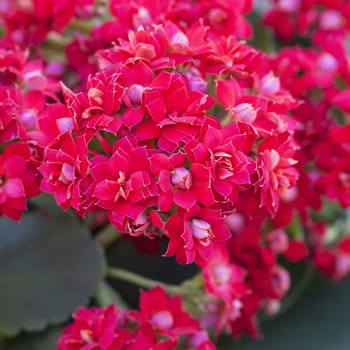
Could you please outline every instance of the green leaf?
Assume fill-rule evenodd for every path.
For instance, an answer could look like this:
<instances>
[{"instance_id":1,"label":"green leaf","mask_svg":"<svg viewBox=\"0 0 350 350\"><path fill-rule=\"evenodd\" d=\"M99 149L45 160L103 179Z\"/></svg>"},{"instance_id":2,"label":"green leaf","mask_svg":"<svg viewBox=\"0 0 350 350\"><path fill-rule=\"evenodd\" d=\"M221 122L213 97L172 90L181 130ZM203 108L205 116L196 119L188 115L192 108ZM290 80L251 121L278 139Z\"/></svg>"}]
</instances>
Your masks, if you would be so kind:
<instances>
[{"instance_id":1,"label":"green leaf","mask_svg":"<svg viewBox=\"0 0 350 350\"><path fill-rule=\"evenodd\" d=\"M20 224L16 223L5 218L0 219L0 332L11 337L22 330L31 331L42 330L50 323L55 324L65 321L78 306L86 304L102 278L103 260L102 252L99 247L90 236L86 228L78 223L73 217L62 213L54 215L50 212L32 212L25 214Z\"/></svg>"},{"instance_id":2,"label":"green leaf","mask_svg":"<svg viewBox=\"0 0 350 350\"><path fill-rule=\"evenodd\" d=\"M61 334L63 330L59 327L54 327L56 328L51 328L42 332L29 334L23 334L13 339L6 341L0 349L5 350L55 350L57 347L57 341Z\"/></svg>"},{"instance_id":3,"label":"green leaf","mask_svg":"<svg viewBox=\"0 0 350 350\"><path fill-rule=\"evenodd\" d=\"M96 301L99 306L103 307L107 306L111 304L115 304L120 307L124 308L126 310L130 308L118 292L111 287L106 281L101 281L94 296L95 301Z\"/></svg>"},{"instance_id":4,"label":"green leaf","mask_svg":"<svg viewBox=\"0 0 350 350\"><path fill-rule=\"evenodd\" d=\"M226 338L218 346L218 350L229 350L233 349L242 350L294 350L298 349L337 350L346 350L350 349L350 334L349 330L350 322L350 279L338 284L333 283L321 277L316 277L312 285L300 300L283 315L273 320L262 325L262 332L265 338L261 341L246 340L234 345L232 341Z\"/></svg>"}]
</instances>

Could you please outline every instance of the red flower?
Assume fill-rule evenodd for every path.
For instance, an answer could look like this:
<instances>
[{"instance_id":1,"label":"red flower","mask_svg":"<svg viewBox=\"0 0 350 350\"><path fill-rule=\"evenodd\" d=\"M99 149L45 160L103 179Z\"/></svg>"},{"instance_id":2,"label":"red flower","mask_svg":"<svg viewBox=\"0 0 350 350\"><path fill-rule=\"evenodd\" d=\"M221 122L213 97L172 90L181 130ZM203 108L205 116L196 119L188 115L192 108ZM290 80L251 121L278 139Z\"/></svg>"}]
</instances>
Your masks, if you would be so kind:
<instances>
[{"instance_id":1,"label":"red flower","mask_svg":"<svg viewBox=\"0 0 350 350\"><path fill-rule=\"evenodd\" d=\"M136 139L130 135L121 139L114 144L114 149L110 158L100 155L95 156L90 162L90 169L93 182L92 188L93 188L92 196L95 205L108 210L110 220L116 227L132 234L138 235L139 229L144 225L145 230L148 222L142 215L146 207L157 204L158 191L155 178L151 176L150 171L149 155L146 147L139 146Z\"/></svg>"},{"instance_id":2,"label":"red flower","mask_svg":"<svg viewBox=\"0 0 350 350\"><path fill-rule=\"evenodd\" d=\"M216 248L208 260L202 267L203 271L203 278L205 282L205 287L208 292L214 296L224 300L226 303L232 303L234 299L241 298L247 291L247 287L244 283L246 273L244 269L238 265L231 263L229 253L225 246L221 246Z\"/></svg>"},{"instance_id":3,"label":"red flower","mask_svg":"<svg viewBox=\"0 0 350 350\"><path fill-rule=\"evenodd\" d=\"M221 212L219 211L206 208L202 208L195 204L188 212L180 212L172 215L168 220L165 227L166 232L169 237L169 244L165 256L171 256L176 255L177 261L181 264L189 264L195 261L199 263L208 259L214 249L216 244L229 239L230 233L225 223Z\"/></svg>"},{"instance_id":4,"label":"red flower","mask_svg":"<svg viewBox=\"0 0 350 350\"><path fill-rule=\"evenodd\" d=\"M131 312L131 316L141 323L149 322L153 328L155 330L161 335L175 339L181 335L192 334L200 330L199 322L191 318L189 314L183 310L181 297L177 296L169 297L161 287L156 287L149 291L150 292L141 291L140 302L140 312Z\"/></svg>"},{"instance_id":5,"label":"red flower","mask_svg":"<svg viewBox=\"0 0 350 350\"><path fill-rule=\"evenodd\" d=\"M126 329L122 329L126 322L126 312L112 304L111 306L104 308L80 308L73 316L74 323L66 328L65 329L63 334L58 341L58 346L57 350L78 350L82 349L101 350L107 350L122 349L130 338L130 334Z\"/></svg>"},{"instance_id":6,"label":"red flower","mask_svg":"<svg viewBox=\"0 0 350 350\"><path fill-rule=\"evenodd\" d=\"M43 176L41 184L41 189L54 195L57 202L65 211L71 206L83 215L85 210L82 206L84 199L83 189L82 184L88 176L88 170L89 166L87 144L88 140L83 133L74 141L72 134L68 132L63 134L52 144L47 148L46 155L46 161L38 168Z\"/></svg>"},{"instance_id":7,"label":"red flower","mask_svg":"<svg viewBox=\"0 0 350 350\"><path fill-rule=\"evenodd\" d=\"M198 202L204 205L210 205L214 203L214 199L211 188L210 175L209 169L200 163L193 163L187 168L185 165L186 158L184 153L178 152L168 157L161 153L154 154L150 159L153 174L159 177L158 182L160 192L158 202L160 211L169 211L175 204L180 207L188 210Z\"/></svg>"},{"instance_id":8,"label":"red flower","mask_svg":"<svg viewBox=\"0 0 350 350\"><path fill-rule=\"evenodd\" d=\"M190 91L188 82L185 76L176 72L173 73L161 72L152 83L149 89L145 90L142 96L142 103L147 113L160 132L157 142L157 146L162 150L169 152L173 152L181 146L198 137L201 126L207 122L207 118L205 118L205 111L211 107L213 103L213 99L209 96L203 93L196 91Z\"/></svg>"},{"instance_id":9,"label":"red flower","mask_svg":"<svg viewBox=\"0 0 350 350\"><path fill-rule=\"evenodd\" d=\"M254 170L254 161L245 154L251 151L251 146L250 139L247 135L240 131L238 125L233 123L220 130L209 125L203 130L201 138L205 147L201 149L193 142L187 145L186 149L191 151L192 157L190 157L191 161L196 161L201 162L210 167L212 185L213 189L221 198L228 199L233 203L237 197L239 186L250 184L250 177Z\"/></svg>"},{"instance_id":10,"label":"red flower","mask_svg":"<svg viewBox=\"0 0 350 350\"><path fill-rule=\"evenodd\" d=\"M39 194L39 178L37 170L31 163L30 159L31 157L30 150L27 144L18 142L14 142L6 146L3 152L0 156L0 216L4 215L14 220L18 220L21 218L22 214L27 208L26 197L32 197Z\"/></svg>"},{"instance_id":11,"label":"red flower","mask_svg":"<svg viewBox=\"0 0 350 350\"><path fill-rule=\"evenodd\" d=\"M279 197L283 192L295 185L298 175L298 171L293 166L298 162L293 158L296 148L291 137L288 133L286 133L275 136L270 136L260 143L258 151L259 151L259 157L257 161L257 171L259 178L258 182L256 184L257 189L261 188L261 206L266 206L270 213L274 215L278 209L279 205Z\"/></svg>"}]
</instances>

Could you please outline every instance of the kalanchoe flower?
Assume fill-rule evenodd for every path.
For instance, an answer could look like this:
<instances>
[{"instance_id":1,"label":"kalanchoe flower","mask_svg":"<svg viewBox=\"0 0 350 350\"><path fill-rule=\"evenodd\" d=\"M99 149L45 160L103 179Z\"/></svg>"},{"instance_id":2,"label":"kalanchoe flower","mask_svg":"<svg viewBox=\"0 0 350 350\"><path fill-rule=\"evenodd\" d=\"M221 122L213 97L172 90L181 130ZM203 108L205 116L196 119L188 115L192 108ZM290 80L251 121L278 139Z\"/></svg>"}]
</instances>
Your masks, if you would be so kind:
<instances>
[{"instance_id":1,"label":"kalanchoe flower","mask_svg":"<svg viewBox=\"0 0 350 350\"><path fill-rule=\"evenodd\" d=\"M189 264L195 261L199 263L208 259L215 248L216 244L226 241L230 236L230 232L225 224L223 216L219 211L206 208L202 208L196 205L186 212L179 211L178 213L172 215L168 220L165 227L166 233L169 237L169 244L165 256L171 256L176 255L177 261L181 264Z\"/></svg>"},{"instance_id":2,"label":"kalanchoe flower","mask_svg":"<svg viewBox=\"0 0 350 350\"><path fill-rule=\"evenodd\" d=\"M147 292L141 292L140 301L140 312L132 312L131 315L136 321L141 323L148 322L151 324L154 329L158 331L160 335L166 336L171 338L175 338L181 335L192 334L200 330L199 323L190 317L190 316L187 312L183 311L182 302L181 298L177 296L171 297L167 296L164 290L158 286Z\"/></svg>"},{"instance_id":3,"label":"kalanchoe flower","mask_svg":"<svg viewBox=\"0 0 350 350\"><path fill-rule=\"evenodd\" d=\"M205 284L206 291L216 297L222 299L227 303L231 303L235 300L239 300L244 294L248 292L247 286L244 282L246 275L246 273L244 269L238 265L231 263L229 252L225 246L219 246L214 251L207 262L206 261L202 267L203 271L203 277Z\"/></svg>"},{"instance_id":4,"label":"kalanchoe flower","mask_svg":"<svg viewBox=\"0 0 350 350\"><path fill-rule=\"evenodd\" d=\"M298 177L298 172L293 166L298 162L293 158L296 148L296 147L291 138L287 133L276 136L267 137L259 146L259 157L257 161L257 171L259 179L256 184L257 188L261 187L261 205L266 206L271 214L274 215L278 209L279 205L279 194L291 187L295 184Z\"/></svg>"},{"instance_id":5,"label":"kalanchoe flower","mask_svg":"<svg viewBox=\"0 0 350 350\"><path fill-rule=\"evenodd\" d=\"M84 199L84 190L82 187L83 182L88 176L88 170L89 164L87 146L87 139L85 135L81 135L75 141L71 132L66 132L47 148L46 157L46 162L41 165L39 169L43 177L41 184L41 190L54 194L57 204L66 210L71 206L79 213L84 215L85 211L81 206Z\"/></svg>"},{"instance_id":6,"label":"kalanchoe flower","mask_svg":"<svg viewBox=\"0 0 350 350\"><path fill-rule=\"evenodd\" d=\"M182 299L178 296L169 297L161 287L155 287L148 292L142 291L140 301L140 311L126 311L114 304L104 308L80 308L73 316L74 323L65 328L64 333L58 341L57 350L81 350L85 349L108 350L120 349L125 350L176 350L181 336L187 350L197 349L206 350L216 350L214 344L210 341L207 333L201 329L199 322L182 309Z\"/></svg>"},{"instance_id":7,"label":"kalanchoe flower","mask_svg":"<svg viewBox=\"0 0 350 350\"><path fill-rule=\"evenodd\" d=\"M151 169L154 175L158 176L158 183L160 191L158 201L160 211L170 211L175 204L180 207L188 210L198 202L204 205L212 205L215 201L211 188L210 173L209 169L200 163L193 163L187 168L185 167L186 158L185 153L178 152L173 154L167 158L164 154L158 153L150 157Z\"/></svg>"},{"instance_id":8,"label":"kalanchoe flower","mask_svg":"<svg viewBox=\"0 0 350 350\"><path fill-rule=\"evenodd\" d=\"M150 174L149 156L146 148L139 146L135 138L129 136L121 139L115 143L113 152L110 158L100 155L93 157L90 162L90 169L94 187L92 197L95 201L95 205L108 210L111 222L119 228L124 226L128 230L130 230L131 219L135 223L139 220L143 221L140 215L144 212L145 207L155 205L157 202L158 191L155 180Z\"/></svg>"},{"instance_id":9,"label":"kalanchoe flower","mask_svg":"<svg viewBox=\"0 0 350 350\"><path fill-rule=\"evenodd\" d=\"M59 340L57 350L79 350L88 347L100 350L111 350L117 348L122 348L130 338L128 331L123 329L126 323L126 311L113 305L105 308L80 308L73 316L74 323L66 328L63 334Z\"/></svg>"},{"instance_id":10,"label":"kalanchoe flower","mask_svg":"<svg viewBox=\"0 0 350 350\"><path fill-rule=\"evenodd\" d=\"M39 194L39 183L40 178L36 168L31 161L31 157L30 150L27 144L20 142L14 142L6 146L2 154L0 154L0 216L4 215L14 220L20 220L23 213L27 208L27 198L35 196Z\"/></svg>"},{"instance_id":11,"label":"kalanchoe flower","mask_svg":"<svg viewBox=\"0 0 350 350\"><path fill-rule=\"evenodd\" d=\"M76 13L80 15L91 13L93 0L77 0L73 1L64 0L59 2L48 2L45 0L40 0L23 2L18 0L12 1L5 0L2 5L0 12L1 16L6 28L6 35L3 41L8 44L17 45L36 45L42 43L45 39L50 31L60 31L69 23Z\"/></svg>"}]
</instances>

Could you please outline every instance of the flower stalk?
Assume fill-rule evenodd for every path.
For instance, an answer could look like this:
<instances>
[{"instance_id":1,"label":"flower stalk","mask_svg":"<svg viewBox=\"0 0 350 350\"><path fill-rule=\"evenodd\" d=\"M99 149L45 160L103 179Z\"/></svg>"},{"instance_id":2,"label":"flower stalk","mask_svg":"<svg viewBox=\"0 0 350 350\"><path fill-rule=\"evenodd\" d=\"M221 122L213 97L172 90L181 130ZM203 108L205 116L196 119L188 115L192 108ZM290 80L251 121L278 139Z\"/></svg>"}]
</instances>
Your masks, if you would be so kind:
<instances>
[{"instance_id":1,"label":"flower stalk","mask_svg":"<svg viewBox=\"0 0 350 350\"><path fill-rule=\"evenodd\" d=\"M189 288L184 286L178 286L169 284L142 276L134 272L119 268L114 267L110 267L107 271L107 277L113 278L127 282L138 286L143 288L150 289L156 287L154 286L159 286L166 290L169 294L174 295L180 295L184 296L195 295L199 293L199 291L194 289Z\"/></svg>"},{"instance_id":2,"label":"flower stalk","mask_svg":"<svg viewBox=\"0 0 350 350\"><path fill-rule=\"evenodd\" d=\"M101 245L102 247L106 248L122 237L122 233L116 230L114 226L110 224L106 226L101 230L101 231L97 233L96 238L95 238L97 243Z\"/></svg>"}]
</instances>

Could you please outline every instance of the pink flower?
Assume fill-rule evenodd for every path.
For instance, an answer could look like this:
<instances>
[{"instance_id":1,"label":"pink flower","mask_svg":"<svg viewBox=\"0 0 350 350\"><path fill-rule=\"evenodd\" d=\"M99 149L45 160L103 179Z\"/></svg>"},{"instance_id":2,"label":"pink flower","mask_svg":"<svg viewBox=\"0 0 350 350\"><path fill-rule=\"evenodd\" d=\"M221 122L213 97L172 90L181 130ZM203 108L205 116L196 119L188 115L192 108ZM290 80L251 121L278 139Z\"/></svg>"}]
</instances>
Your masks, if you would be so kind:
<instances>
[{"instance_id":1,"label":"pink flower","mask_svg":"<svg viewBox=\"0 0 350 350\"><path fill-rule=\"evenodd\" d=\"M160 192L158 202L160 211L169 211L175 204L180 207L188 210L198 202L204 205L210 205L214 203L214 199L211 188L210 175L209 169L200 163L192 163L187 169L185 166L186 158L184 153L177 152L168 157L160 153L153 155L150 160L153 173L158 177L158 184Z\"/></svg>"},{"instance_id":2,"label":"pink flower","mask_svg":"<svg viewBox=\"0 0 350 350\"><path fill-rule=\"evenodd\" d=\"M126 312L115 305L104 308L79 308L73 316L74 323L66 328L65 329L63 334L59 340L57 350L78 350L87 348L97 350L110 350L123 348L130 338L128 330L120 328L125 326L126 320Z\"/></svg>"},{"instance_id":3,"label":"pink flower","mask_svg":"<svg viewBox=\"0 0 350 350\"><path fill-rule=\"evenodd\" d=\"M130 135L121 139L115 143L113 152L110 158L100 155L93 157L90 162L90 169L93 182L93 190L92 197L96 206L103 208L108 210L111 222L119 228L124 227L124 229L133 233L132 225L140 226L135 222L143 222L142 216L140 216L147 206L155 205L157 202L158 191L155 180L150 173L149 155L146 147L139 146L136 139Z\"/></svg>"},{"instance_id":4,"label":"pink flower","mask_svg":"<svg viewBox=\"0 0 350 350\"><path fill-rule=\"evenodd\" d=\"M200 330L199 322L191 318L189 314L183 310L182 302L181 298L177 296L169 297L161 287L156 287L149 291L150 292L141 291L140 302L140 312L131 312L131 316L141 323L149 322L156 331L161 335L175 339L181 335L192 334Z\"/></svg>"},{"instance_id":5,"label":"pink flower","mask_svg":"<svg viewBox=\"0 0 350 350\"><path fill-rule=\"evenodd\" d=\"M225 224L224 219L220 211L200 207L196 204L188 211L184 213L179 211L178 213L172 215L168 220L165 227L166 232L169 237L169 244L165 256L171 256L176 255L177 261L181 264L189 264L195 262L201 263L203 261L207 260L214 250L216 244L227 240L230 236L230 232Z\"/></svg>"},{"instance_id":6,"label":"pink flower","mask_svg":"<svg viewBox=\"0 0 350 350\"><path fill-rule=\"evenodd\" d=\"M35 196L39 194L39 185L38 183L40 179L38 172L31 162L31 157L30 150L27 144L19 142L14 142L6 146L3 152L0 156L0 216L4 215L14 220L20 220L22 214L27 208L27 198Z\"/></svg>"},{"instance_id":7,"label":"pink flower","mask_svg":"<svg viewBox=\"0 0 350 350\"><path fill-rule=\"evenodd\" d=\"M89 165L87 145L88 141L85 134L81 134L75 141L71 132L66 132L60 136L57 140L48 147L46 153L46 161L38 168L43 177L41 184L41 189L46 192L54 194L57 204L66 210L71 206L83 215L86 210L82 208L82 204L85 198L83 191L86 189L84 182L88 177L88 169Z\"/></svg>"},{"instance_id":8,"label":"pink flower","mask_svg":"<svg viewBox=\"0 0 350 350\"><path fill-rule=\"evenodd\" d=\"M201 135L200 142L194 140L188 143L185 147L188 157L192 163L200 163L206 166L210 171L210 179L211 187L217 202L224 202L231 206L236 201L240 188L248 187L252 183L250 178L254 170L254 161L246 155L250 150L252 146L251 138L241 129L238 124L232 123L221 129L210 125L203 126Z\"/></svg>"},{"instance_id":9,"label":"pink flower","mask_svg":"<svg viewBox=\"0 0 350 350\"><path fill-rule=\"evenodd\" d=\"M259 146L259 157L257 163L257 171L259 178L258 182L256 184L257 189L261 188L261 205L266 207L272 215L278 210L279 204L279 197L281 193L294 185L298 177L298 173L297 169L293 167L297 162L293 157L296 147L291 137L288 133L267 137Z\"/></svg>"},{"instance_id":10,"label":"pink flower","mask_svg":"<svg viewBox=\"0 0 350 350\"><path fill-rule=\"evenodd\" d=\"M240 299L247 291L247 287L244 282L246 276L246 272L243 268L236 264L231 263L229 253L225 246L218 246L210 257L204 264L202 267L203 271L203 278L205 282L205 287L208 292L214 296L223 300L228 303L232 303L234 299Z\"/></svg>"}]
</instances>

